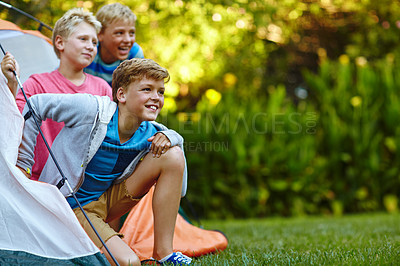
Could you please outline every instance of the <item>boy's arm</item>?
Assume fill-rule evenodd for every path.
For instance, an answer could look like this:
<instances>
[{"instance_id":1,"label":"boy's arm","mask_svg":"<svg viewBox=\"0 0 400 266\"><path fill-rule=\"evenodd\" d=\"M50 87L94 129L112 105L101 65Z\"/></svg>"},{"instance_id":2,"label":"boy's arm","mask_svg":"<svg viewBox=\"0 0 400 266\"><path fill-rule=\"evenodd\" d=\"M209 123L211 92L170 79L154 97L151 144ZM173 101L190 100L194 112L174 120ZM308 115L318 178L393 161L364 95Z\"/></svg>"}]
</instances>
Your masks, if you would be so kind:
<instances>
[{"instance_id":1,"label":"boy's arm","mask_svg":"<svg viewBox=\"0 0 400 266\"><path fill-rule=\"evenodd\" d=\"M177 146L175 145L183 146L183 138L177 133L175 131L166 129L167 130L157 132L151 137L147 139L150 142L152 142L150 149L151 153L153 153L153 157L159 157L164 153L168 151L171 146ZM171 140L172 138L173 142Z\"/></svg>"},{"instance_id":2,"label":"boy's arm","mask_svg":"<svg viewBox=\"0 0 400 266\"><path fill-rule=\"evenodd\" d=\"M93 122L97 113L97 101L94 96L87 94L52 94L42 94L34 95L28 99L32 107L35 111L35 116L40 126L43 121L49 118L57 122L64 122L66 127L71 127L78 126L81 124ZM34 118L26 113L30 112L27 104L23 111L22 115L28 117L25 122L24 127L22 141L19 150L17 166L25 171L29 174L30 170L34 163L34 150L36 145L36 141L39 131Z\"/></svg>"},{"instance_id":3,"label":"boy's arm","mask_svg":"<svg viewBox=\"0 0 400 266\"><path fill-rule=\"evenodd\" d=\"M167 127L160 123L153 121L150 122L158 129L158 132L156 133L162 133L168 138L171 143L170 147L175 146L179 146L183 147L184 140L182 136L175 131L167 128Z\"/></svg>"},{"instance_id":4,"label":"boy's arm","mask_svg":"<svg viewBox=\"0 0 400 266\"><path fill-rule=\"evenodd\" d=\"M158 132L148 139L149 142L153 142L151 144L150 150L153 155L153 157L159 157L163 154L168 151L171 146L171 143L169 139L163 134L159 132Z\"/></svg>"}]
</instances>

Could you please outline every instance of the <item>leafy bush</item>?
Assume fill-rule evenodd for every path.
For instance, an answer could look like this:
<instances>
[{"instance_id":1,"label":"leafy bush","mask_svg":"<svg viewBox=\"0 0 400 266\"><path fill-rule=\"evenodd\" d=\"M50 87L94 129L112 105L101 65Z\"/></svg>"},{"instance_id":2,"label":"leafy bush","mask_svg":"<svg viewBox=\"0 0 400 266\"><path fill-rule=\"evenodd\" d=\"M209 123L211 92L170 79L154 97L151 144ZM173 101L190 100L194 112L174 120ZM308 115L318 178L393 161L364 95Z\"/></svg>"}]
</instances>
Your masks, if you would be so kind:
<instances>
[{"instance_id":1,"label":"leafy bush","mask_svg":"<svg viewBox=\"0 0 400 266\"><path fill-rule=\"evenodd\" d=\"M202 215L209 218L232 217L260 217L268 215L295 215L323 213L340 215L344 212L360 212L386 209L396 211L399 186L399 156L397 150L400 146L400 101L396 88L400 87L399 68L390 57L371 66L364 58L358 58L353 64L347 56L342 56L337 62L327 61L322 62L318 75L307 71L303 73L310 95L306 100L294 101L287 96L283 86L269 87L266 95L257 95L257 99L243 97L232 91L225 93L217 104L204 97L198 104L196 113L182 113L165 117L167 124L174 128L184 136L189 169L189 190L188 197Z\"/></svg>"},{"instance_id":2,"label":"leafy bush","mask_svg":"<svg viewBox=\"0 0 400 266\"><path fill-rule=\"evenodd\" d=\"M323 62L318 75L305 71L304 75L311 90L315 92L315 102L320 114L320 130L317 153L326 163L321 171L332 192L332 200L342 206L345 211L367 211L381 209L383 195L395 193L399 188L399 173L397 148L399 144L399 112L400 104L396 88L400 86L398 75L400 68L393 61L393 57L389 56L384 60L378 62L370 66L363 57L357 58L355 63L350 63L347 56L342 55L337 62Z\"/></svg>"}]
</instances>

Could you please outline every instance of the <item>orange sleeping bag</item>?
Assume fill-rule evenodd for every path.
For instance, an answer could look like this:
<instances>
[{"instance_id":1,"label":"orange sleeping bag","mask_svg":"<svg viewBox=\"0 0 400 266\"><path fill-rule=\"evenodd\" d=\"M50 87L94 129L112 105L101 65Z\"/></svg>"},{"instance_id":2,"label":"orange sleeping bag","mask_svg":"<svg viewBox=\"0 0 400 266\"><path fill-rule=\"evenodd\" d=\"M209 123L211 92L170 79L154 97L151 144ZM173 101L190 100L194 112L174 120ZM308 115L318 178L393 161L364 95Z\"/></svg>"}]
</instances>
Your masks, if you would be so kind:
<instances>
[{"instance_id":1,"label":"orange sleeping bag","mask_svg":"<svg viewBox=\"0 0 400 266\"><path fill-rule=\"evenodd\" d=\"M141 260L149 259L152 255L153 249L153 225L152 202L154 187L140 201L131 211L127 217L120 231L120 233L124 234L124 240L133 250ZM187 222L182 216L178 214L175 229L173 246L175 252L179 251L188 256L192 257L196 257L223 250L227 248L228 241L222 232L202 229Z\"/></svg>"}]
</instances>

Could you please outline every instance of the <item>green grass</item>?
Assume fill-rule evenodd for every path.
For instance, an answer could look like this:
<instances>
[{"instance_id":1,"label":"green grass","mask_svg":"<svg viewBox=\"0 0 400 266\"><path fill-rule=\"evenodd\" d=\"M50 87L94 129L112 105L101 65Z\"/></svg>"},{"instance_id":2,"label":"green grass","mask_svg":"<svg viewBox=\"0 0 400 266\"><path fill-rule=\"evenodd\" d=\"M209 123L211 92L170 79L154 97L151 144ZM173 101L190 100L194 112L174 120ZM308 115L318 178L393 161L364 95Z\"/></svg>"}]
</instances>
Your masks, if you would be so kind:
<instances>
[{"instance_id":1,"label":"green grass","mask_svg":"<svg viewBox=\"0 0 400 266\"><path fill-rule=\"evenodd\" d=\"M204 256L194 260L195 265L400 265L400 214L388 214L365 214L340 217L317 217L283 218L219 221L203 221L204 228L221 230L226 234L229 240L228 248L220 253Z\"/></svg>"}]
</instances>

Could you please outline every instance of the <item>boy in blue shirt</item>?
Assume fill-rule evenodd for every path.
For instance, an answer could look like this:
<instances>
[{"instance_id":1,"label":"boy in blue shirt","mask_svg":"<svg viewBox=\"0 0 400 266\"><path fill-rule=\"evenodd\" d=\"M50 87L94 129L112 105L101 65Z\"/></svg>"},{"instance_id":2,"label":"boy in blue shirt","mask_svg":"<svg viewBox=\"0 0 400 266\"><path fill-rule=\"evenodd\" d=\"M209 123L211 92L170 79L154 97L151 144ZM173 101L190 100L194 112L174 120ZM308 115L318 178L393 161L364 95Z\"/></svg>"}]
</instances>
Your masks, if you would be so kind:
<instances>
[{"instance_id":1,"label":"boy in blue shirt","mask_svg":"<svg viewBox=\"0 0 400 266\"><path fill-rule=\"evenodd\" d=\"M190 265L191 259L183 254L173 252L173 235L181 196L185 196L187 184L186 163L183 150L183 139L179 134L154 121L157 117L164 103L164 83L169 80L169 72L150 59L134 59L124 61L113 73L113 102L106 96L96 96L88 94L40 94L32 96L29 100L40 121L50 118L65 125L53 143L52 150L61 164L62 169L83 208L113 255L121 265L140 265L140 261L134 252L108 224L128 211L156 184L153 199L154 239L153 260L159 263L170 262L178 265ZM28 118L25 122L22 142L19 151L17 166L21 169L29 169L34 164L33 153L38 132L34 119ZM66 197L83 227L93 241L103 252L111 263L111 258L89 225L83 214L71 196L67 188L63 186L60 190ZM39 180L56 185L62 177L50 157L43 169ZM12 82L13 78L9 71L4 71L8 81ZM5 69L16 69L10 64ZM29 111L26 105L23 116Z\"/></svg>"},{"instance_id":2,"label":"boy in blue shirt","mask_svg":"<svg viewBox=\"0 0 400 266\"><path fill-rule=\"evenodd\" d=\"M98 35L99 43L98 52L93 61L89 66L85 68L85 72L102 78L108 82L111 87L112 83L112 74L113 72L123 60L135 58L144 58L143 51L141 47L135 42L136 22L136 15L126 6L119 3L113 3L101 7L96 14L97 20L101 22L102 28Z\"/></svg>"}]
</instances>

